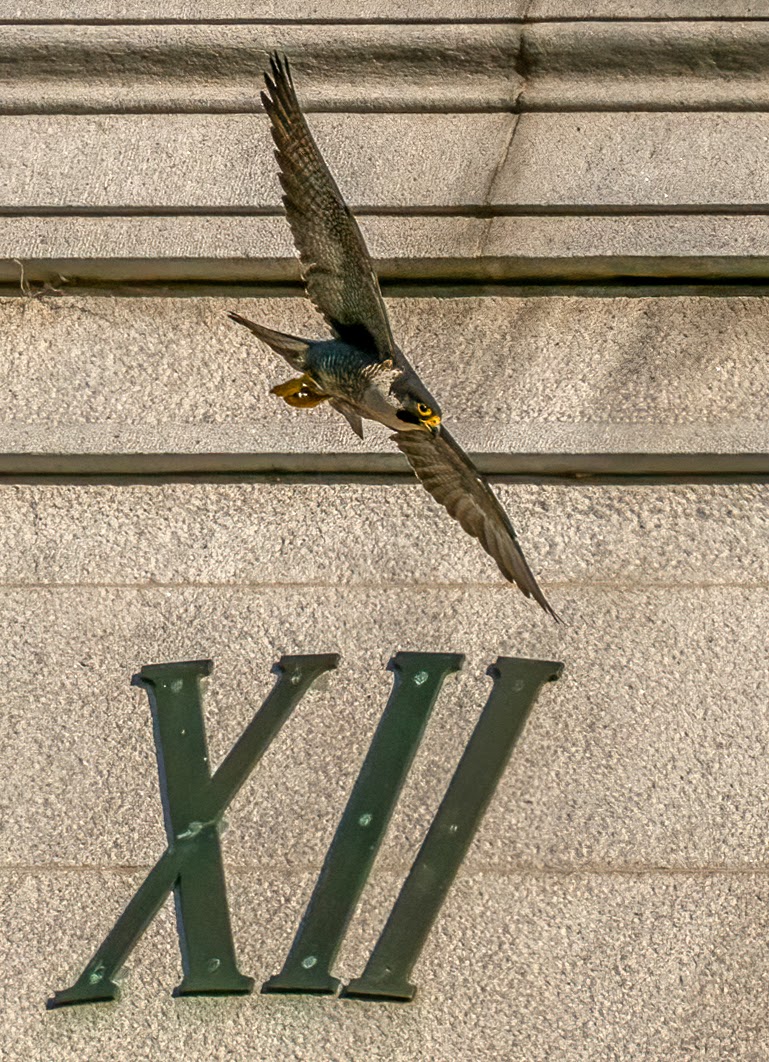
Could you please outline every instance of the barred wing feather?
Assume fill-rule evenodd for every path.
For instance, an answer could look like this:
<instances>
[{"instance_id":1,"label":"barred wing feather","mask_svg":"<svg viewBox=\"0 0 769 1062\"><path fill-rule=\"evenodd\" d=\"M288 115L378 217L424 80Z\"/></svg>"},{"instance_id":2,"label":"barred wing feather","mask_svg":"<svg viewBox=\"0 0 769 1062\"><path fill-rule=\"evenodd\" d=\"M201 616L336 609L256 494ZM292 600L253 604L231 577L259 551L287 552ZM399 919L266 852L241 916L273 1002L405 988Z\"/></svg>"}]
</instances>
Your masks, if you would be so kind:
<instances>
[{"instance_id":1,"label":"barred wing feather","mask_svg":"<svg viewBox=\"0 0 769 1062\"><path fill-rule=\"evenodd\" d=\"M442 427L437 435L419 430L397 432L391 437L406 457L419 480L436 501L447 509L448 513L459 522L465 532L478 539L483 547L494 559L505 578L516 584L525 596L534 598L553 619L560 619L547 601L526 561L509 518L486 480L476 469L469 458L448 432Z\"/></svg>"},{"instance_id":2,"label":"barred wing feather","mask_svg":"<svg viewBox=\"0 0 769 1062\"><path fill-rule=\"evenodd\" d=\"M270 58L272 77L266 75L267 93L262 92L262 100L270 119L287 216L299 254L307 293L337 336L384 361L395 356L395 346L387 314L368 252L358 225L346 204L314 140L298 102L287 58L275 53Z\"/></svg>"}]
</instances>

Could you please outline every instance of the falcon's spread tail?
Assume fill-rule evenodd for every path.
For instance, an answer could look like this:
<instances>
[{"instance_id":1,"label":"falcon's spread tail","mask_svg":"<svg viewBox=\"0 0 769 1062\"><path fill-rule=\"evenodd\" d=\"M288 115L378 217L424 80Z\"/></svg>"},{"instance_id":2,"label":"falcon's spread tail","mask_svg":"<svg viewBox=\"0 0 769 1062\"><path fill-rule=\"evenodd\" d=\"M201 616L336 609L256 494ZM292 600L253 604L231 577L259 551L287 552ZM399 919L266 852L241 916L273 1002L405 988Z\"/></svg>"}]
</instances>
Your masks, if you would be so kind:
<instances>
[{"instance_id":1,"label":"falcon's spread tail","mask_svg":"<svg viewBox=\"0 0 769 1062\"><path fill-rule=\"evenodd\" d=\"M306 368L306 356L309 349L309 343L305 340L290 334L282 333L251 321L234 312L229 312L228 317L247 328L260 339L286 360L292 368L302 371Z\"/></svg>"}]
</instances>

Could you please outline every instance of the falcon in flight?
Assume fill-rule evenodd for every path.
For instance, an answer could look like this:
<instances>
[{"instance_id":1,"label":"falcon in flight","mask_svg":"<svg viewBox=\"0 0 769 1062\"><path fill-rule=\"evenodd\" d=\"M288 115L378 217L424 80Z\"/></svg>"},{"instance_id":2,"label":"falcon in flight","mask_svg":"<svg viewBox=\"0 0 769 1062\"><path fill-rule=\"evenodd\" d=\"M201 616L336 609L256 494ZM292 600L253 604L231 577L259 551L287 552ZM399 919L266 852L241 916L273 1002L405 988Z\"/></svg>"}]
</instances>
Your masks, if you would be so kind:
<instances>
[{"instance_id":1,"label":"falcon in flight","mask_svg":"<svg viewBox=\"0 0 769 1062\"><path fill-rule=\"evenodd\" d=\"M477 538L506 578L557 620L525 559L510 520L486 480L443 425L441 409L395 343L381 293L363 237L315 143L297 99L287 58L277 53L270 57L272 76L265 75L267 91L260 95L271 122L286 212L300 258L306 292L331 329L334 339L316 341L278 332L233 313L229 315L279 354L298 375L271 390L294 408L311 408L325 402L344 416L356 434L363 438L362 419L371 419L393 430L392 438L427 491L456 519L467 533Z\"/></svg>"}]
</instances>

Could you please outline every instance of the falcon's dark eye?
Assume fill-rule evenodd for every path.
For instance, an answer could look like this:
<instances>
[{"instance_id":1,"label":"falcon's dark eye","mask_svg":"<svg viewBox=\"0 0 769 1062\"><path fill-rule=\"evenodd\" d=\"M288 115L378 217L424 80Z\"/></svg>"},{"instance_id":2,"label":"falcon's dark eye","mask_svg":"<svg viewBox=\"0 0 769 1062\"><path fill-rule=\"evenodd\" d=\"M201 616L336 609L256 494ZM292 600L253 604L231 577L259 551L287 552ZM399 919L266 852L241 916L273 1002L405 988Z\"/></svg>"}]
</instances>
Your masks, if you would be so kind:
<instances>
[{"instance_id":1,"label":"falcon's dark eye","mask_svg":"<svg viewBox=\"0 0 769 1062\"><path fill-rule=\"evenodd\" d=\"M433 413L429 406L423 403L417 403L417 411L421 417L425 417L429 416Z\"/></svg>"}]
</instances>

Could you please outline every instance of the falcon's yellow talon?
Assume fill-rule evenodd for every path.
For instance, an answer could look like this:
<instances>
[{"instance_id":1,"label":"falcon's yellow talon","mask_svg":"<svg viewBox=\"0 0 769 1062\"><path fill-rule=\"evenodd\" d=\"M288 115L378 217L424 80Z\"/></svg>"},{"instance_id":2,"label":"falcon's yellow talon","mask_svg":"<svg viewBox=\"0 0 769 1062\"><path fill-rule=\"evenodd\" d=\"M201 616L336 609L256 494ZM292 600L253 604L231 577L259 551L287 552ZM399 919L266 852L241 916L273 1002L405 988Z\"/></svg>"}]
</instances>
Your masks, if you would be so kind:
<instances>
[{"instance_id":1,"label":"falcon's yellow talon","mask_svg":"<svg viewBox=\"0 0 769 1062\"><path fill-rule=\"evenodd\" d=\"M318 405L327 400L329 396L323 395L316 392L309 392L303 391L295 394L284 396L284 401L294 408L313 408Z\"/></svg>"},{"instance_id":2,"label":"falcon's yellow talon","mask_svg":"<svg viewBox=\"0 0 769 1062\"><path fill-rule=\"evenodd\" d=\"M296 378L284 382L284 383L276 385L270 389L270 393L274 394L279 397L284 398L299 393L305 385L304 378Z\"/></svg>"},{"instance_id":3,"label":"falcon's yellow talon","mask_svg":"<svg viewBox=\"0 0 769 1062\"><path fill-rule=\"evenodd\" d=\"M305 374L301 377L286 381L271 388L271 393L283 398L285 402L294 408L312 408L327 400L329 396L318 390L316 384L309 375Z\"/></svg>"}]
</instances>

